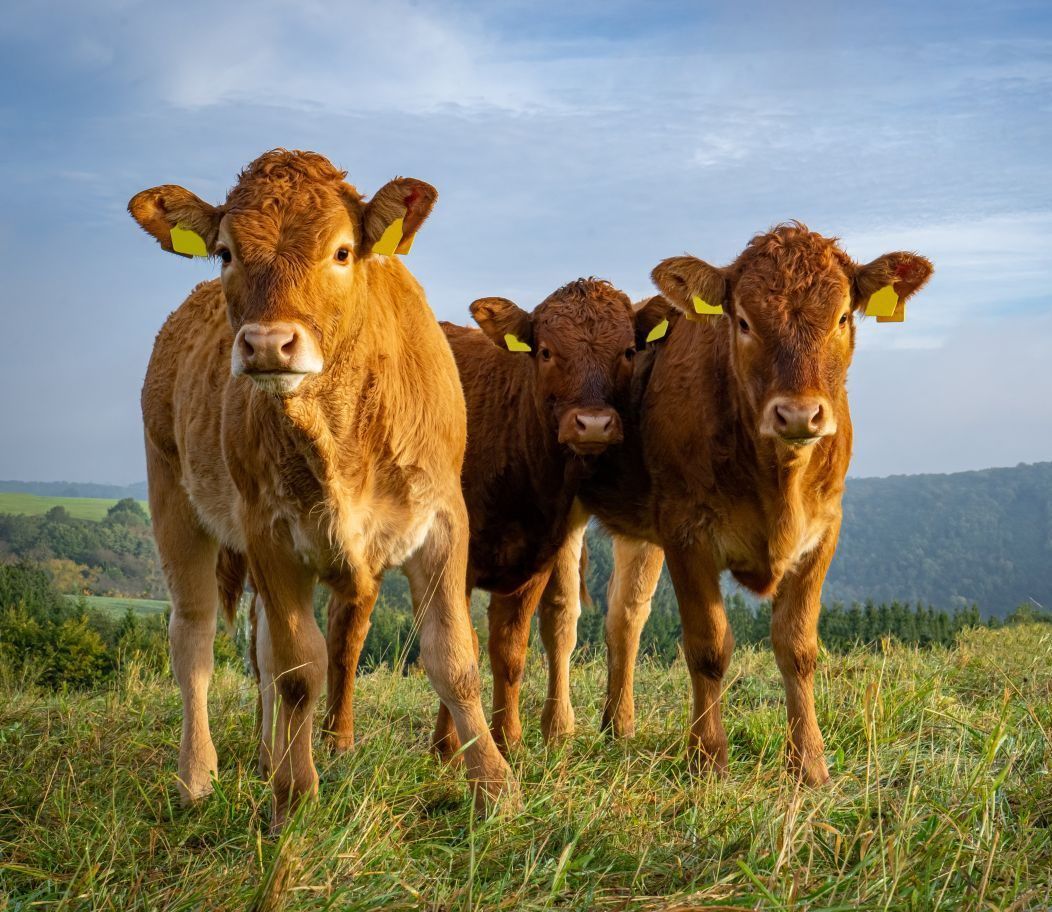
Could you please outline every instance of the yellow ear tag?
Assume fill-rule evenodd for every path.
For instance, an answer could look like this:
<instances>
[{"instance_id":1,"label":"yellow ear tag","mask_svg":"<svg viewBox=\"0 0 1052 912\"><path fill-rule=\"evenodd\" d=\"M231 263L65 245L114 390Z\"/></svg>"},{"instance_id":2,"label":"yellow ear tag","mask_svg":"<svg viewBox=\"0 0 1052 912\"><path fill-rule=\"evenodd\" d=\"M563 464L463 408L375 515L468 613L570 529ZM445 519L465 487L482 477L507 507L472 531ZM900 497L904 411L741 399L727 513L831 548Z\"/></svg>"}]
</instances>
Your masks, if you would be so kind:
<instances>
[{"instance_id":1,"label":"yellow ear tag","mask_svg":"<svg viewBox=\"0 0 1052 912\"><path fill-rule=\"evenodd\" d=\"M669 326L669 322L667 318L665 318L653 328L647 336L645 342L650 343L656 341L664 337L667 332Z\"/></svg>"},{"instance_id":2,"label":"yellow ear tag","mask_svg":"<svg viewBox=\"0 0 1052 912\"><path fill-rule=\"evenodd\" d=\"M875 316L879 318L888 318L894 316L899 304L899 298L892 285L888 285L873 294L868 300L865 312L867 316Z\"/></svg>"},{"instance_id":3,"label":"yellow ear tag","mask_svg":"<svg viewBox=\"0 0 1052 912\"><path fill-rule=\"evenodd\" d=\"M504 341L509 351L516 352L529 352L533 350L527 343L523 342L513 334L509 333L504 335Z\"/></svg>"},{"instance_id":4,"label":"yellow ear tag","mask_svg":"<svg viewBox=\"0 0 1052 912\"><path fill-rule=\"evenodd\" d=\"M399 217L390 224L381 237L374 245L372 249L372 253L388 256L395 255L402 240L403 218Z\"/></svg>"},{"instance_id":5,"label":"yellow ear tag","mask_svg":"<svg viewBox=\"0 0 1052 912\"><path fill-rule=\"evenodd\" d=\"M193 257L207 257L208 253L204 240L198 234L181 223L179 223L170 229L172 248L175 253Z\"/></svg>"},{"instance_id":6,"label":"yellow ear tag","mask_svg":"<svg viewBox=\"0 0 1052 912\"><path fill-rule=\"evenodd\" d=\"M712 305L703 300L699 295L692 295L692 300L696 314L705 315L722 315L724 312L721 305Z\"/></svg>"},{"instance_id":7,"label":"yellow ear tag","mask_svg":"<svg viewBox=\"0 0 1052 912\"><path fill-rule=\"evenodd\" d=\"M892 322L897 323L904 322L905 314L905 301L898 299L894 312L889 316L877 316L877 323L887 323Z\"/></svg>"}]
</instances>

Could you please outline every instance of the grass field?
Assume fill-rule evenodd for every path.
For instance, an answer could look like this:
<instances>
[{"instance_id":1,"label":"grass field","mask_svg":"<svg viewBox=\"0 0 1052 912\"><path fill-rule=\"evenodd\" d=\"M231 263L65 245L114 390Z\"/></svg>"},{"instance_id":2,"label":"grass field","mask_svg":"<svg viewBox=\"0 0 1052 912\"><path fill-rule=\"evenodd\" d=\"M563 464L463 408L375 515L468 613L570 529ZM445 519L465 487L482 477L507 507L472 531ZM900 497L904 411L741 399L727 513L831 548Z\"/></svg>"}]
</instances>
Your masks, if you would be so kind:
<instances>
[{"instance_id":1,"label":"grass field","mask_svg":"<svg viewBox=\"0 0 1052 912\"><path fill-rule=\"evenodd\" d=\"M967 632L955 649L924 652L903 647L822 658L817 693L834 782L823 790L799 789L782 771L784 716L780 679L768 650L739 649L731 666L725 712L731 744L731 770L727 779L691 778L682 759L688 689L683 666L642 665L638 679L639 734L630 743L610 743L596 731L604 668L597 662L574 669L579 734L561 747L544 750L537 729L543 682L539 657L532 655L525 688L526 744L512 759L526 798L523 813L480 821L471 816L460 771L440 768L425 751L435 699L423 675L379 671L359 678L358 749L339 759L317 750L322 789L280 840L267 837L268 789L254 774L253 688L230 670L217 676L212 693L212 724L221 770L215 795L191 810L175 805L173 781L181 717L177 692L168 679L130 677L112 692L88 697L7 693L0 702L0 892L10 909L502 910L961 909L1048 909L1052 898L1052 628L1031 626Z\"/></svg>"},{"instance_id":2,"label":"grass field","mask_svg":"<svg viewBox=\"0 0 1052 912\"><path fill-rule=\"evenodd\" d=\"M0 513L31 515L42 515L57 505L64 507L72 517L80 519L97 520L105 518L107 512L117 501L112 499L42 496L24 493L0 492ZM146 508L146 503L141 500L142 505Z\"/></svg>"},{"instance_id":3,"label":"grass field","mask_svg":"<svg viewBox=\"0 0 1052 912\"><path fill-rule=\"evenodd\" d=\"M87 596L77 596L71 595L66 597L77 600L82 599L90 608L116 616L124 615L129 608L138 613L146 614L161 613L166 611L170 603L165 600L142 599L119 597Z\"/></svg>"}]
</instances>

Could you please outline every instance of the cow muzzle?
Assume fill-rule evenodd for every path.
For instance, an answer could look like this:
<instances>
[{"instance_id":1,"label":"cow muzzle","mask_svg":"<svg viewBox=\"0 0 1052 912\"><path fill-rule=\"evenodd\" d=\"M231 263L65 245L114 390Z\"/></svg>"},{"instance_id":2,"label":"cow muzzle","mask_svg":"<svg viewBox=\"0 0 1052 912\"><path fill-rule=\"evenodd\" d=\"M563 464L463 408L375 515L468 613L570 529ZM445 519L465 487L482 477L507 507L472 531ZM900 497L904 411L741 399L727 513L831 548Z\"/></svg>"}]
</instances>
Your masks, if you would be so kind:
<instances>
[{"instance_id":1,"label":"cow muzzle","mask_svg":"<svg viewBox=\"0 0 1052 912\"><path fill-rule=\"evenodd\" d=\"M609 445L620 443L623 437L622 425L618 413L612 408L576 408L566 411L559 423L559 442L568 446L576 455L589 456L601 454Z\"/></svg>"},{"instance_id":2,"label":"cow muzzle","mask_svg":"<svg viewBox=\"0 0 1052 912\"><path fill-rule=\"evenodd\" d=\"M315 338L300 324L290 322L249 323L241 327L235 338L231 358L231 367L233 376L246 375L263 391L279 396L289 396L297 389L306 377L322 372L323 360Z\"/></svg>"},{"instance_id":3,"label":"cow muzzle","mask_svg":"<svg viewBox=\"0 0 1052 912\"><path fill-rule=\"evenodd\" d=\"M830 402L820 397L777 396L769 400L764 409L760 426L760 435L777 439L794 446L807 446L815 443L822 438L835 434L837 425Z\"/></svg>"}]
</instances>

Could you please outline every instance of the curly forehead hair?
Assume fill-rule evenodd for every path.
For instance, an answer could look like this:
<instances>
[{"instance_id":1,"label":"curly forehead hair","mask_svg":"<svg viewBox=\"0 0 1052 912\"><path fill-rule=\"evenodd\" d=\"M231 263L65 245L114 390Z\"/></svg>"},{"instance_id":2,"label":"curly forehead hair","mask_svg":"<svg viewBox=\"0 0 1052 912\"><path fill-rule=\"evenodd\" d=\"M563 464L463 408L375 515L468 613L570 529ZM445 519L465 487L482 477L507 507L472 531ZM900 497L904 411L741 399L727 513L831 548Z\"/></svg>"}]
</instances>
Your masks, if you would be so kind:
<instances>
[{"instance_id":1,"label":"curly forehead hair","mask_svg":"<svg viewBox=\"0 0 1052 912\"><path fill-rule=\"evenodd\" d=\"M277 148L264 153L242 170L227 199L226 208L256 207L261 205L288 206L294 198L311 203L322 202L349 191L352 196L361 199L355 189L345 182L346 172L335 167L326 157L314 152Z\"/></svg>"},{"instance_id":2,"label":"curly forehead hair","mask_svg":"<svg viewBox=\"0 0 1052 912\"><path fill-rule=\"evenodd\" d=\"M838 245L838 238L828 238L810 230L797 220L775 226L767 233L755 235L730 268L736 279L745 277L787 296L818 285L841 281L841 276L850 278L854 269L853 261Z\"/></svg>"},{"instance_id":3,"label":"curly forehead hair","mask_svg":"<svg viewBox=\"0 0 1052 912\"><path fill-rule=\"evenodd\" d=\"M551 294L538 305L534 313L536 317L542 318L547 322L569 322L592 330L596 324L604 323L620 312L630 319L633 312L630 298L607 281L592 277L578 279L567 284Z\"/></svg>"}]
</instances>

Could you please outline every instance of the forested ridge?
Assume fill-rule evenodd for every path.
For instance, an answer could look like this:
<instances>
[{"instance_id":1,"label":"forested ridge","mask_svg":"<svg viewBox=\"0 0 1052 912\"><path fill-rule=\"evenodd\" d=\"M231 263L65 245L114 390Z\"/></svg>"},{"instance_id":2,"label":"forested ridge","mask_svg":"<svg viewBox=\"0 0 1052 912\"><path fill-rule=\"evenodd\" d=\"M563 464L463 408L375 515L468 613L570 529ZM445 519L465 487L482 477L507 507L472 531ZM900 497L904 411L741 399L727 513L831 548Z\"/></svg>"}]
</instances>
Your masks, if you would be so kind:
<instances>
[{"instance_id":1,"label":"forested ridge","mask_svg":"<svg viewBox=\"0 0 1052 912\"><path fill-rule=\"evenodd\" d=\"M1046 616L1052 605L1052 462L966 473L849 480L844 501L844 524L838 552L826 583L820 634L828 648L850 647L857 642L875 642L886 636L921 645L952 642L959 629L1009 617ZM115 503L102 521L74 518L60 505L40 515L0 514L0 565L34 567L46 574L54 591L60 594L165 598L166 593L146 512L137 500L128 497ZM408 588L399 572L387 574L362 661L369 665L401 656L411 663L417 654ZM592 599L579 624L581 651L602 651L606 585L611 569L610 539L596 526L588 534L590 556L587 583ZM663 572L643 639L644 651L671 661L680 640L679 612L667 573ZM727 609L738 643L763 643L768 636L770 607L741 592L725 577ZM51 636L44 631L74 621L42 609L41 643ZM485 636L484 593L475 593L472 615ZM316 600L318 618L324 616L325 593L319 589ZM26 636L24 618L7 617ZM99 486L79 485L87 493L98 495ZM0 609L16 607L13 595ZM76 616L91 610L82 604Z\"/></svg>"}]
</instances>

